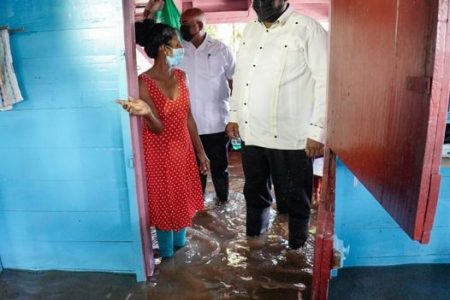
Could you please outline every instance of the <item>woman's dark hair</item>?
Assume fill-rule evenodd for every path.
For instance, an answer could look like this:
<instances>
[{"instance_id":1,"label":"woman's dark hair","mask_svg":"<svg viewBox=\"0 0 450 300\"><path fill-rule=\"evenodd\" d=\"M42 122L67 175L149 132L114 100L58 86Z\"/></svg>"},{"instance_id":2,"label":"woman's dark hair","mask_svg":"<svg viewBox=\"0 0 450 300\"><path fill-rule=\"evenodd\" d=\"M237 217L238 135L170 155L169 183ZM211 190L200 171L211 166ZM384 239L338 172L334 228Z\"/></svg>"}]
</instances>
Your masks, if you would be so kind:
<instances>
[{"instance_id":1,"label":"woman's dark hair","mask_svg":"<svg viewBox=\"0 0 450 300\"><path fill-rule=\"evenodd\" d=\"M156 58L158 54L159 49L161 45L168 45L174 34L176 34L176 30L170 26L165 24L159 23L154 23L154 20L147 19L142 22L136 22L135 27L136 43L141 46L143 46L146 53L150 58Z\"/></svg>"}]
</instances>

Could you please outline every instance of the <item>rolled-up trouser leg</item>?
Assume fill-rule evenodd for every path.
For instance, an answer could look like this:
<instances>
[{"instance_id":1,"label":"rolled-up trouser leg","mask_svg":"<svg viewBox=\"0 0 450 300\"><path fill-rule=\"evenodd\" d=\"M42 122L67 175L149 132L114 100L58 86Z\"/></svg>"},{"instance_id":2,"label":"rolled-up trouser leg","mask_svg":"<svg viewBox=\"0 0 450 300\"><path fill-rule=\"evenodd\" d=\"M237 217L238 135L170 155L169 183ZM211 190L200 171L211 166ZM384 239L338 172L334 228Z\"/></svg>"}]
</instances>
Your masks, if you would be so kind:
<instances>
[{"instance_id":1,"label":"rolled-up trouser leg","mask_svg":"<svg viewBox=\"0 0 450 300\"><path fill-rule=\"evenodd\" d=\"M269 192L267 183L270 175L268 162L265 153L265 149L257 146L246 146L244 142L241 152L242 154L242 161L245 178L244 193L246 204L247 217L246 224L247 235L252 236L257 236L266 230L269 223L270 207L272 202L272 198Z\"/></svg>"},{"instance_id":2,"label":"rolled-up trouser leg","mask_svg":"<svg viewBox=\"0 0 450 300\"><path fill-rule=\"evenodd\" d=\"M290 150L286 152L286 156L288 163L288 194L287 198L288 202L289 218L289 248L296 249L303 246L308 237L308 225L309 221L311 200L313 187L313 176L312 161L306 155L304 150Z\"/></svg>"}]
</instances>

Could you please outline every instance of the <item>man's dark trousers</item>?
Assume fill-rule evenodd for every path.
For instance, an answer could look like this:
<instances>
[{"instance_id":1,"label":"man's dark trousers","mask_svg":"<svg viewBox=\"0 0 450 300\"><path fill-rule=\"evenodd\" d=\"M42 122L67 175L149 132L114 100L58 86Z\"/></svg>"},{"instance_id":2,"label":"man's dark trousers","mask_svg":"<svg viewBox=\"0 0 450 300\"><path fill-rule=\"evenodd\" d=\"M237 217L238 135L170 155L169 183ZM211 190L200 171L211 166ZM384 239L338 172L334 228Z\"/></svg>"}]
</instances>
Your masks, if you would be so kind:
<instances>
[{"instance_id":1,"label":"man's dark trousers","mask_svg":"<svg viewBox=\"0 0 450 300\"><path fill-rule=\"evenodd\" d=\"M228 160L228 139L224 131L219 133L199 135L201 140L206 154L210 161L210 169L213 183L217 197L220 202L224 202L228 200L229 187ZM200 174L201 181L203 192L204 194L208 176Z\"/></svg>"},{"instance_id":2,"label":"man's dark trousers","mask_svg":"<svg viewBox=\"0 0 450 300\"><path fill-rule=\"evenodd\" d=\"M284 150L272 149L255 146L247 146L244 144L242 150L242 159L245 178L244 195L246 200L247 210L247 235L252 236L257 236L267 229L269 221L270 206L272 202L272 198L268 188L268 181L271 176L275 189L279 194L283 193L286 199L285 208L289 216L289 244L290 248L296 249L302 246L306 242L308 235L308 227L310 212L310 200L312 196L313 184L313 177L312 160L307 157L304 150ZM278 181L284 184L281 187L277 186ZM278 180L279 175L284 179Z\"/></svg>"}]
</instances>

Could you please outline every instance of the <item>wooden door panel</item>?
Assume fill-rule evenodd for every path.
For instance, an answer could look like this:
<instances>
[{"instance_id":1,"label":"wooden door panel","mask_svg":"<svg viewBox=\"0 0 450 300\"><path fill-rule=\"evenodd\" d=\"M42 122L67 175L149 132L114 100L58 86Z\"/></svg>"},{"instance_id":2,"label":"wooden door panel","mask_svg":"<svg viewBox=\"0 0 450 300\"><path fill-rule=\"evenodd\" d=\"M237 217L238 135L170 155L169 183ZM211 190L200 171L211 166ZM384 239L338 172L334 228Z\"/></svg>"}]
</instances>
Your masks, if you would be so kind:
<instances>
[{"instance_id":1,"label":"wooden door panel","mask_svg":"<svg viewBox=\"0 0 450 300\"><path fill-rule=\"evenodd\" d=\"M375 1L355 0L332 0L331 4L330 61L328 126L328 143L326 149L327 170L324 174L325 187L319 205L319 218L325 225L317 227L313 282L313 299L326 299L331 266L333 226L326 226L333 221L334 205L334 155L337 154L350 169L412 238L424 243L429 241L438 199L440 180L439 170L446 123L450 85L450 0L379 0Z\"/></svg>"},{"instance_id":2,"label":"wooden door panel","mask_svg":"<svg viewBox=\"0 0 450 300\"><path fill-rule=\"evenodd\" d=\"M430 174L423 172L430 106L430 82L433 72L433 63L437 5L439 1L381 0L375 1L353 0L337 0L332 2L331 35L328 142L329 146L366 187L407 233L414 239L421 240L429 186ZM428 186L424 182L424 178L428 179Z\"/></svg>"}]
</instances>

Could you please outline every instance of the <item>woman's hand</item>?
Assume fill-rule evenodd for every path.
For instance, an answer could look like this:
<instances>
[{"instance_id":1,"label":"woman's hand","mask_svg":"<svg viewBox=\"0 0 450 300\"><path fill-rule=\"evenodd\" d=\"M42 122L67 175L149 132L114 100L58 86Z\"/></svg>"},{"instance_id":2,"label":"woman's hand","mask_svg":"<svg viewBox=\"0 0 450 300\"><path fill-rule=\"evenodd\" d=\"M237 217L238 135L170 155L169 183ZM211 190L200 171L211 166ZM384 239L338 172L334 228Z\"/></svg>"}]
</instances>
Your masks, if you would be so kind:
<instances>
[{"instance_id":1,"label":"woman's hand","mask_svg":"<svg viewBox=\"0 0 450 300\"><path fill-rule=\"evenodd\" d=\"M209 160L204 152L203 153L196 155L198 156L199 164L199 169L201 173L201 174L206 175L209 170Z\"/></svg>"},{"instance_id":2,"label":"woman's hand","mask_svg":"<svg viewBox=\"0 0 450 300\"><path fill-rule=\"evenodd\" d=\"M144 100L132 98L133 97L129 97L128 100L116 100L116 103L120 104L120 105L132 115L141 116L146 116L153 113L150 107Z\"/></svg>"},{"instance_id":3,"label":"woman's hand","mask_svg":"<svg viewBox=\"0 0 450 300\"><path fill-rule=\"evenodd\" d=\"M164 1L162 0L149 0L147 4L143 13L144 20L150 16L150 18L153 18L155 13L163 8L164 4Z\"/></svg>"}]
</instances>

